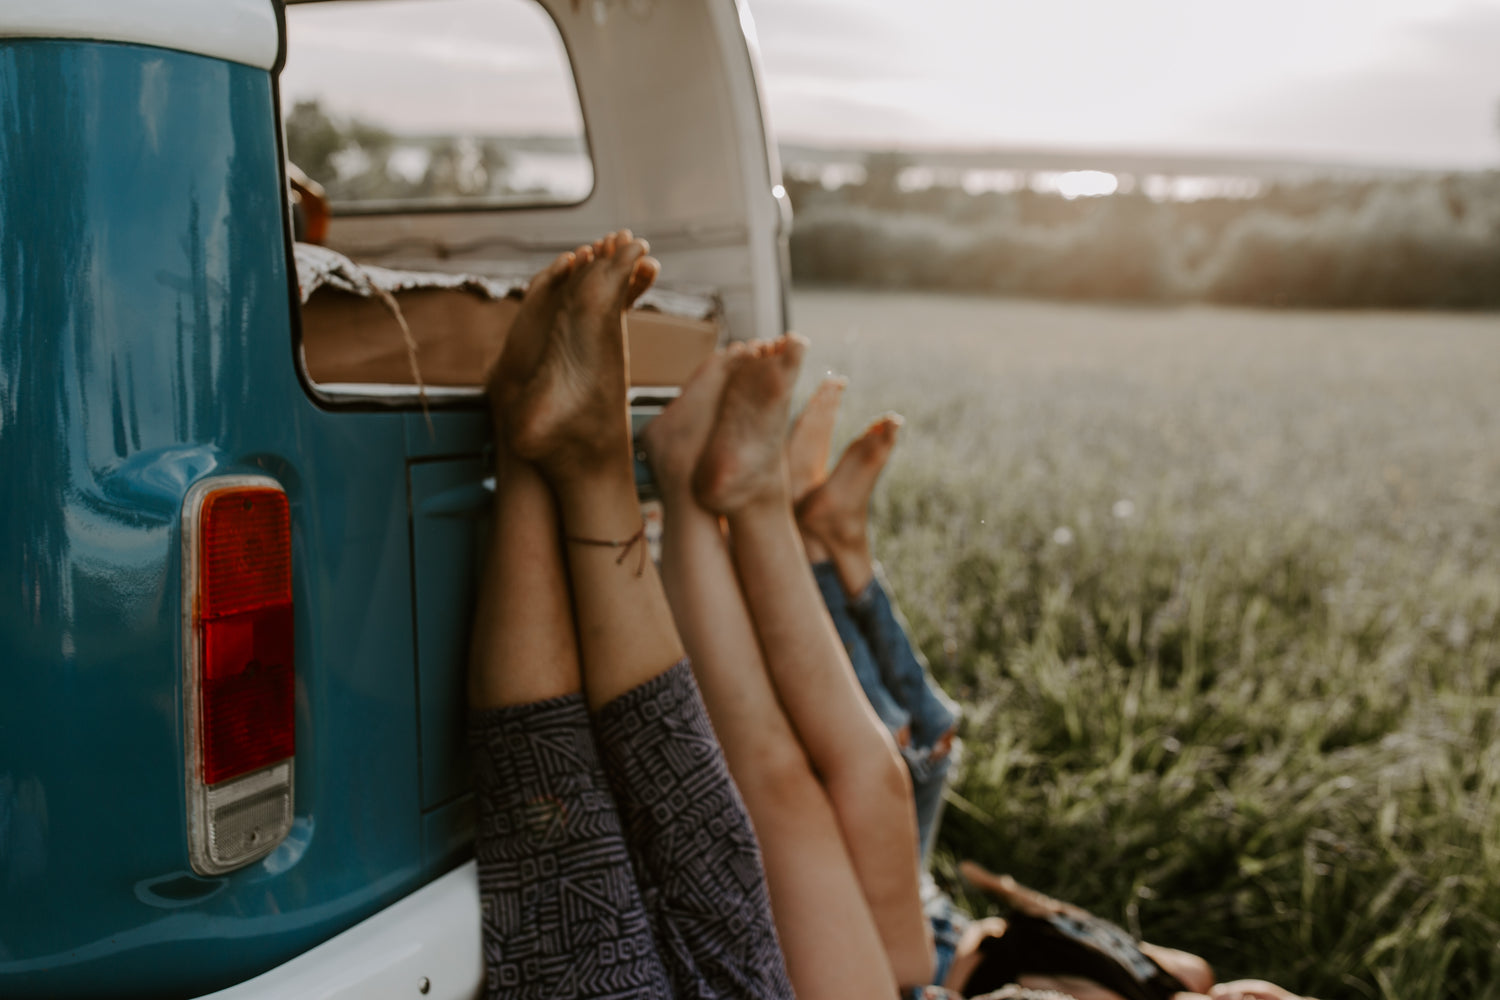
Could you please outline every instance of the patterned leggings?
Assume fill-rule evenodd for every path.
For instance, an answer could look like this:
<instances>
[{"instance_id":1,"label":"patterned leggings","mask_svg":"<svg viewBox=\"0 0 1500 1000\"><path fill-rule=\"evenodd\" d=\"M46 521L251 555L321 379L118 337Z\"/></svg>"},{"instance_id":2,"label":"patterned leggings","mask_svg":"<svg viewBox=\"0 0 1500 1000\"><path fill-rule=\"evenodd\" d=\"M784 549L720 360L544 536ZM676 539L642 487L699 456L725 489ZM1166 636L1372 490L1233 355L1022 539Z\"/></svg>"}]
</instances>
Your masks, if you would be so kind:
<instances>
[{"instance_id":1,"label":"patterned leggings","mask_svg":"<svg viewBox=\"0 0 1500 1000\"><path fill-rule=\"evenodd\" d=\"M487 997L495 1000L574 998L717 1000L721 998L793 998L772 920L758 844L705 712L691 669L685 661L605 706L591 718L581 695L473 713L470 732L479 802L478 857Z\"/></svg>"}]
</instances>

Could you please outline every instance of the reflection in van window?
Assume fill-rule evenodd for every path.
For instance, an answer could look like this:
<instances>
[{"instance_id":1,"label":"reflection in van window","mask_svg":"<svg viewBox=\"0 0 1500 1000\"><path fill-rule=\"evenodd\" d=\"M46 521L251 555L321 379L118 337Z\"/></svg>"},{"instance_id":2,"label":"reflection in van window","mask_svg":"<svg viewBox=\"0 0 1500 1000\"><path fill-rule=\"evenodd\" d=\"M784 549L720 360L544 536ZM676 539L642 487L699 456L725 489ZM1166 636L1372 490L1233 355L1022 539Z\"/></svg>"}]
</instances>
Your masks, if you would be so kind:
<instances>
[{"instance_id":1,"label":"reflection in van window","mask_svg":"<svg viewBox=\"0 0 1500 1000\"><path fill-rule=\"evenodd\" d=\"M534 0L340 0L287 6L287 55L281 89L289 158L324 189L338 208L372 211L422 208L574 204L588 197L594 182L581 111L566 50L550 17Z\"/></svg>"}]
</instances>

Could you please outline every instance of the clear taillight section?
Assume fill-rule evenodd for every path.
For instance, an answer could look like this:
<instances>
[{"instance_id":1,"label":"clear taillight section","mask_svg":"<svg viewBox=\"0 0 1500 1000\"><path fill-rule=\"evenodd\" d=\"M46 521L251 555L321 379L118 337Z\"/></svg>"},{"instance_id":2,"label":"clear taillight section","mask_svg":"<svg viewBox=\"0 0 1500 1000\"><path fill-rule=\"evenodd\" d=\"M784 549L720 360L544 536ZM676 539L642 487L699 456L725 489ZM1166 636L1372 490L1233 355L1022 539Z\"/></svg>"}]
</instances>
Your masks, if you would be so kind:
<instances>
[{"instance_id":1,"label":"clear taillight section","mask_svg":"<svg viewBox=\"0 0 1500 1000\"><path fill-rule=\"evenodd\" d=\"M294 647L289 504L282 488L271 479L255 476L225 476L195 484L184 505L184 638L190 858L196 871L211 875L237 868L268 853L289 832L292 815L292 760L294 752Z\"/></svg>"}]
</instances>

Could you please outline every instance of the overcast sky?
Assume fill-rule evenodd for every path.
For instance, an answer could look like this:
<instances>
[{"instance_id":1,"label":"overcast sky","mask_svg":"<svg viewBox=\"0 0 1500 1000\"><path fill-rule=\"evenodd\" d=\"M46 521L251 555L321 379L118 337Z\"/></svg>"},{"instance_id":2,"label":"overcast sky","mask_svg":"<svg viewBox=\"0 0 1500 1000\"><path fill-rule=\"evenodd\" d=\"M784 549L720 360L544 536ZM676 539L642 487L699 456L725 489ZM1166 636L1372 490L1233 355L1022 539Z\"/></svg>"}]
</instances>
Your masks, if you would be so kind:
<instances>
[{"instance_id":1,"label":"overcast sky","mask_svg":"<svg viewBox=\"0 0 1500 1000\"><path fill-rule=\"evenodd\" d=\"M782 140L886 146L1065 146L1239 154L1434 167L1500 166L1500 0L752 0L773 127ZM385 121L398 130L562 131L578 127L571 82L551 23L530 0L384 1L361 7L352 27L344 3L291 8L284 94L289 98L319 95L333 111Z\"/></svg>"},{"instance_id":2,"label":"overcast sky","mask_svg":"<svg viewBox=\"0 0 1500 1000\"><path fill-rule=\"evenodd\" d=\"M1500 0L939 0L750 0L760 40L772 120L782 139L887 144L1011 144L1128 147L1327 158L1365 162L1465 167L1500 165Z\"/></svg>"}]
</instances>

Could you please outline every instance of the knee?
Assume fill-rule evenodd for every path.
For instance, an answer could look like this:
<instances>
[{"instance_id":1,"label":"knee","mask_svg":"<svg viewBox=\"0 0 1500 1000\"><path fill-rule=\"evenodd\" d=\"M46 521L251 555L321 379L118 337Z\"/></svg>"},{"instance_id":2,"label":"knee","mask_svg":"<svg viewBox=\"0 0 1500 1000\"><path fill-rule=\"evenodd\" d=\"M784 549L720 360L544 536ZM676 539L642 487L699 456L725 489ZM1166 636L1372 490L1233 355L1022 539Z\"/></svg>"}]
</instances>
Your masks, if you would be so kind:
<instances>
[{"instance_id":1,"label":"knee","mask_svg":"<svg viewBox=\"0 0 1500 1000\"><path fill-rule=\"evenodd\" d=\"M876 814L891 823L893 817L912 810L914 791L911 775L904 761L891 744L872 745L867 752L860 755L829 780L828 792L845 807L851 806L866 814Z\"/></svg>"},{"instance_id":2,"label":"knee","mask_svg":"<svg viewBox=\"0 0 1500 1000\"><path fill-rule=\"evenodd\" d=\"M888 753L881 755L878 775L874 776L871 780L879 782L884 794L897 800L908 803L913 800L914 788L910 771L902 757L897 753Z\"/></svg>"},{"instance_id":3,"label":"knee","mask_svg":"<svg viewBox=\"0 0 1500 1000\"><path fill-rule=\"evenodd\" d=\"M909 769L894 744L887 740L881 751L873 752L863 759L861 767L857 769L858 778L867 793L884 799L910 803L913 797L913 784Z\"/></svg>"},{"instance_id":4,"label":"knee","mask_svg":"<svg viewBox=\"0 0 1500 1000\"><path fill-rule=\"evenodd\" d=\"M794 739L765 741L745 756L739 771L733 775L749 807L754 809L758 806L787 811L805 809L811 796L824 797L822 787L805 752Z\"/></svg>"}]
</instances>

